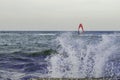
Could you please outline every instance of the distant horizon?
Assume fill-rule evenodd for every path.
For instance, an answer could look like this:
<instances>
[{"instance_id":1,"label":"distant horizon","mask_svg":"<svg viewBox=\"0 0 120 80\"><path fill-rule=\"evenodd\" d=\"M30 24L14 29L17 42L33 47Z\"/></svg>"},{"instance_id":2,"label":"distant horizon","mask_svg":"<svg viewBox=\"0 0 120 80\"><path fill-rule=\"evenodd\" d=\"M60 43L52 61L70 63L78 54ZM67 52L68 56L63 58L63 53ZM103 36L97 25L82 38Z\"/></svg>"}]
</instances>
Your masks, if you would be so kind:
<instances>
[{"instance_id":1,"label":"distant horizon","mask_svg":"<svg viewBox=\"0 0 120 80\"><path fill-rule=\"evenodd\" d=\"M47 31L50 32L54 31L52 32L56 31L54 32L59 31L64 31L62 32L66 31L67 32L72 31L76 31L77 32L79 30L0 30L0 32L8 32L6 31L10 32L14 32L19 31L17 32L21 31L25 32L23 31L28 32L26 31L30 32L28 31L32 32L30 31L37 32L42 31L40 32L44 31L42 32L46 31L47 33ZM85 32L93 31L94 32L98 31L99 32L115 32L113 31L118 32L120 31L120 30L112 30L114 31L110 30L86 30Z\"/></svg>"},{"instance_id":2,"label":"distant horizon","mask_svg":"<svg viewBox=\"0 0 120 80\"><path fill-rule=\"evenodd\" d=\"M24 29L24 27L21 29L12 29L14 28L10 29L6 28L7 29L0 29L0 31L78 31L78 26L76 26L76 30L74 26L73 30L68 28L69 29L61 29L55 28L57 29L51 29L49 28L45 30L46 29L34 29L36 28L32 29L33 28L28 29ZM88 27L84 26L84 31L120 31L119 27L118 29L103 29L105 30L101 29L85 29ZM113 28L114 28L114 27L113 26ZM80 30L81 30L81 29L80 28Z\"/></svg>"}]
</instances>

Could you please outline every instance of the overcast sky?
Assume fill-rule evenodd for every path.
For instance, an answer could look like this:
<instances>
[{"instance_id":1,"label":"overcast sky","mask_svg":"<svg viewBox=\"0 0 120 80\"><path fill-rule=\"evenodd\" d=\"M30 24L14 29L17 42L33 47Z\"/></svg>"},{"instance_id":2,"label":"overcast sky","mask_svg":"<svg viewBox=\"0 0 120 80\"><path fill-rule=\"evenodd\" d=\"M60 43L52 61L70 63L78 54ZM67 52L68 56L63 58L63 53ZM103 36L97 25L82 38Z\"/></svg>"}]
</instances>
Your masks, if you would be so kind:
<instances>
[{"instance_id":1,"label":"overcast sky","mask_svg":"<svg viewBox=\"0 0 120 80\"><path fill-rule=\"evenodd\" d=\"M83 23L85 30L120 30L120 0L0 0L0 30L77 30L79 23Z\"/></svg>"}]
</instances>

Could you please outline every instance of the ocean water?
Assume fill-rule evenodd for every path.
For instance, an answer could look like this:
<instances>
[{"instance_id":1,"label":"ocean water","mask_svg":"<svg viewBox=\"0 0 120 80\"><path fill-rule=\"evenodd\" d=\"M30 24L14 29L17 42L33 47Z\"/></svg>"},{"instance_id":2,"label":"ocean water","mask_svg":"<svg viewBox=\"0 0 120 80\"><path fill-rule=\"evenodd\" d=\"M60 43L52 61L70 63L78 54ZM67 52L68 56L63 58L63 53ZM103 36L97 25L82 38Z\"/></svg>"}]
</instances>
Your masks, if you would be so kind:
<instances>
[{"instance_id":1,"label":"ocean water","mask_svg":"<svg viewBox=\"0 0 120 80\"><path fill-rule=\"evenodd\" d=\"M27 80L31 78L84 78L88 77L88 78L92 77L96 78L103 77L119 77L120 75L120 32L118 31L87 31L83 33L78 35L78 33L74 31L1 31L0 34L0 80Z\"/></svg>"}]
</instances>

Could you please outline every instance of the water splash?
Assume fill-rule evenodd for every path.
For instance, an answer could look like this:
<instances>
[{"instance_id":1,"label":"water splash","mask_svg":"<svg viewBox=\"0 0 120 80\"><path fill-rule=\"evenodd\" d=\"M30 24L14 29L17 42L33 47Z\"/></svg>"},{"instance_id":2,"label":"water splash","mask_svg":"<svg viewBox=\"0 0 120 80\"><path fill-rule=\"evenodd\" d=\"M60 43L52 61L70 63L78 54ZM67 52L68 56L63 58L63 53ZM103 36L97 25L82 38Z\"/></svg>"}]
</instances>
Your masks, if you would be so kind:
<instances>
[{"instance_id":1,"label":"water splash","mask_svg":"<svg viewBox=\"0 0 120 80\"><path fill-rule=\"evenodd\" d=\"M102 34L98 35L90 34L86 36L86 34L82 34L82 36L77 36L71 33L65 33L61 35L56 39L57 50L59 54L54 55L49 58L49 64L48 68L49 72L49 76L52 77L65 78L63 77L72 78L78 78L93 77L97 77L95 78L101 77L105 77L110 76L108 77L112 77L114 76L104 72L108 71L107 70L106 65L109 61L111 56L119 53L117 53L118 49L120 52L120 46L119 48L120 42L119 44L120 37L118 35L120 34ZM120 74L120 71L119 73L116 74ZM120 76L120 75L116 75L119 76ZM110 69L112 69L111 67Z\"/></svg>"}]
</instances>

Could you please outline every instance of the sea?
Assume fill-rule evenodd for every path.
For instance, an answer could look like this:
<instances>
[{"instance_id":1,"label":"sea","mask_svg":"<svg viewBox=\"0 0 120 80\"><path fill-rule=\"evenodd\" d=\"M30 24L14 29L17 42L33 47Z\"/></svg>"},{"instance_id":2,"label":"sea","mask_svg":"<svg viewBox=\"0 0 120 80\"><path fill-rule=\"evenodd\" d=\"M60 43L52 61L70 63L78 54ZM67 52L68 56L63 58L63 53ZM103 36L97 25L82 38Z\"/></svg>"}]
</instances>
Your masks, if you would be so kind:
<instances>
[{"instance_id":1,"label":"sea","mask_svg":"<svg viewBox=\"0 0 120 80\"><path fill-rule=\"evenodd\" d=\"M120 31L86 31L83 33L78 34L78 32L76 31L0 31L0 80L28 80L32 78L90 78L111 77L120 77Z\"/></svg>"}]
</instances>

